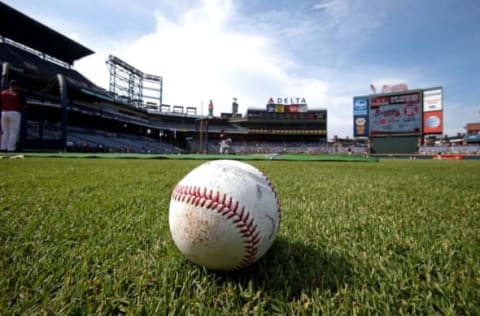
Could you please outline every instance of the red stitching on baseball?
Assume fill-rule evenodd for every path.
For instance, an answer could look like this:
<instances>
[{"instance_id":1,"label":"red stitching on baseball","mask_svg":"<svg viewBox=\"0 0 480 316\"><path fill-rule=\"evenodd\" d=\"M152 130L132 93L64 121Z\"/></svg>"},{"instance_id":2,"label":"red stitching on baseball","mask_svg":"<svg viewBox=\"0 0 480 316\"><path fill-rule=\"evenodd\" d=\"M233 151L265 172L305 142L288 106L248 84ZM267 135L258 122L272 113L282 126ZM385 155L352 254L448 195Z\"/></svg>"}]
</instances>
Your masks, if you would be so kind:
<instances>
[{"instance_id":1,"label":"red stitching on baseball","mask_svg":"<svg viewBox=\"0 0 480 316\"><path fill-rule=\"evenodd\" d=\"M239 201L234 201L232 197L222 194L218 190L214 195L213 190L207 191L205 187L202 189L198 187L177 185L172 194L173 200L204 207L208 209L214 210L229 219L235 218L232 221L238 229L240 234L243 238L245 253L239 265L234 269L239 269L254 262L258 251L260 240L260 233L257 228L257 225L253 225L254 219L250 216L249 212L245 212L245 207L239 208Z\"/></svg>"},{"instance_id":2,"label":"red stitching on baseball","mask_svg":"<svg viewBox=\"0 0 480 316\"><path fill-rule=\"evenodd\" d=\"M269 186L273 193L276 200L277 207L277 211L279 216L279 221L278 223L280 227L282 215L281 205L279 200L278 195L271 181L266 175L262 173L262 174Z\"/></svg>"}]
</instances>

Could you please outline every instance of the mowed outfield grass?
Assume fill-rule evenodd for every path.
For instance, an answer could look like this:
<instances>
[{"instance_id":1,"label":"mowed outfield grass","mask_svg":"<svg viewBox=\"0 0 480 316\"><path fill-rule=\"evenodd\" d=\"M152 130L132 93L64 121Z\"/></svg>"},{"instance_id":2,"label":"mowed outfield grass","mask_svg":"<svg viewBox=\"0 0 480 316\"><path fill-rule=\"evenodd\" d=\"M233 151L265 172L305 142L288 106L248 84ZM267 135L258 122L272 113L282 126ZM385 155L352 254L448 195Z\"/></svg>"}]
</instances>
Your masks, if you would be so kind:
<instances>
[{"instance_id":1,"label":"mowed outfield grass","mask_svg":"<svg viewBox=\"0 0 480 316\"><path fill-rule=\"evenodd\" d=\"M168 209L171 192L178 181L201 161L93 159L26 158L0 160L0 314L144 314L198 314L202 315L271 314L480 314L480 161L436 161L382 160L378 163L251 161L251 163L268 175L278 191L283 211L283 220L277 239L268 253L254 265L241 271L226 273L211 272L190 263L177 251L171 239L168 226Z\"/></svg>"}]
</instances>

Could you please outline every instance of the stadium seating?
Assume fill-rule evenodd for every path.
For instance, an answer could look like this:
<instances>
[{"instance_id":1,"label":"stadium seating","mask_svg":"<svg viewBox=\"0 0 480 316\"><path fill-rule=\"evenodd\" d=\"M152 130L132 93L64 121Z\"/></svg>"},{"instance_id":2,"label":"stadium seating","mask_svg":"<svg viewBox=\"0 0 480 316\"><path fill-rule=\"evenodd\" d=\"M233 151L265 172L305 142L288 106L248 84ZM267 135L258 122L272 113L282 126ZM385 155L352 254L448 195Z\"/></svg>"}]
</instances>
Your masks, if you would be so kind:
<instances>
[{"instance_id":1,"label":"stadium seating","mask_svg":"<svg viewBox=\"0 0 480 316\"><path fill-rule=\"evenodd\" d=\"M302 142L297 142L293 143L287 142L266 142L268 141L250 142L245 141L237 142L234 141L231 145L229 152L236 154L260 154L283 153L310 154L344 154L367 155L367 147L355 146L343 147L330 144L325 144ZM208 150L209 153L218 153L220 147L218 143L213 141L209 143ZM191 147L198 148L198 144L194 143Z\"/></svg>"},{"instance_id":2,"label":"stadium seating","mask_svg":"<svg viewBox=\"0 0 480 316\"><path fill-rule=\"evenodd\" d=\"M67 139L67 143L69 144L70 150L80 151L99 152L97 151L108 152L139 153L166 154L175 154L183 152L181 149L171 145L155 139L120 133L111 133L103 131L83 128L79 127L70 127Z\"/></svg>"},{"instance_id":3,"label":"stadium seating","mask_svg":"<svg viewBox=\"0 0 480 316\"><path fill-rule=\"evenodd\" d=\"M424 155L450 154L454 154L475 155L480 155L480 145L453 145L455 146L447 145L439 145L437 146L421 146L419 149L419 154Z\"/></svg>"}]
</instances>

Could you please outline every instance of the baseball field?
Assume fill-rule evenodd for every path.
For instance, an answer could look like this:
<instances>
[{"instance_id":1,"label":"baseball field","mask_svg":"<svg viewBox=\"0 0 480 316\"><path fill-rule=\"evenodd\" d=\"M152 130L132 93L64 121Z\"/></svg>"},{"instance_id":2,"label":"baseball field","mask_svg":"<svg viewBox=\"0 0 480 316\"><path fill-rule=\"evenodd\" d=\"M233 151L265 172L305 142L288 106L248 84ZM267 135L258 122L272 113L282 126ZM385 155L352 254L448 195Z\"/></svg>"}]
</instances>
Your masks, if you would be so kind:
<instances>
[{"instance_id":1,"label":"baseball field","mask_svg":"<svg viewBox=\"0 0 480 316\"><path fill-rule=\"evenodd\" d=\"M204 160L146 159L105 159L28 157L24 159L0 159L0 315L85 315L89 314L170 315L355 314L403 314L480 315L480 161L382 160L376 162L251 160L252 164L268 176L277 190L283 211L281 227L273 246L264 257L248 268L234 272L212 272L188 262L173 245L168 226L168 210L171 192L178 181Z\"/></svg>"}]
</instances>

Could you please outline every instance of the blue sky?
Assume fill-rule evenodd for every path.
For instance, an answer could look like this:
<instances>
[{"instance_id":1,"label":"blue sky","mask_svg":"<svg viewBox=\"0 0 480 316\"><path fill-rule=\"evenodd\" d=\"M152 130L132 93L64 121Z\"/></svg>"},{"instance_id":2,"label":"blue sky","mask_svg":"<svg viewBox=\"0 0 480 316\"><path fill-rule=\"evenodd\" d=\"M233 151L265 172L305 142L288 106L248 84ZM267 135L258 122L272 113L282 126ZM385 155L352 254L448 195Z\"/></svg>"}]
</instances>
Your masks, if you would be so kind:
<instances>
[{"instance_id":1,"label":"blue sky","mask_svg":"<svg viewBox=\"0 0 480 316\"><path fill-rule=\"evenodd\" d=\"M8 0L4 2L93 50L95 54L75 63L75 68L100 86L108 89L108 69L105 61L110 53L119 57L144 72L164 76L164 104L194 106L206 113L208 100L212 99L215 105L215 114L229 110L232 98L237 96L241 113L248 108L262 108L270 97L305 98L311 109L328 108L328 135L353 136L352 97L370 94L370 83L380 87L385 84L407 83L409 88L414 89L442 86L444 90L445 133L451 135L463 131L466 123L480 120L480 0L325 0L291 1L223 0L171 1L89 0L79 1L45 0L41 2L25 0Z\"/></svg>"}]
</instances>

